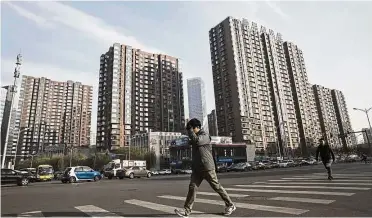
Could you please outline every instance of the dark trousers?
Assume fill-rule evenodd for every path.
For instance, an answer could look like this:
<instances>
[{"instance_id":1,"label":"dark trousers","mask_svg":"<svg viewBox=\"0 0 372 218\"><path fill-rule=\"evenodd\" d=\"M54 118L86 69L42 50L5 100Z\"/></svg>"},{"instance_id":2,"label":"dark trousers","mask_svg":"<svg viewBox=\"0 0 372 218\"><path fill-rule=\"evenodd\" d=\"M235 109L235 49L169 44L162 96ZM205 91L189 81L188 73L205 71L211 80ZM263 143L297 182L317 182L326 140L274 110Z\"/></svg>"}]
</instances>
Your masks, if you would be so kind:
<instances>
[{"instance_id":1,"label":"dark trousers","mask_svg":"<svg viewBox=\"0 0 372 218\"><path fill-rule=\"evenodd\" d=\"M230 206L234 204L233 203L228 195L226 191L219 182L215 171L213 169L212 171L196 172L192 171L187 197L184 206L185 209L187 214L190 214L196 197L197 188L199 187L204 179L207 181L215 192L218 193L225 203L226 206Z\"/></svg>"},{"instance_id":2,"label":"dark trousers","mask_svg":"<svg viewBox=\"0 0 372 218\"><path fill-rule=\"evenodd\" d=\"M328 177L331 177L332 175L331 165L329 164L331 164L331 160L326 160L322 161L325 168L326 168L328 175ZM330 166L327 166L328 165Z\"/></svg>"}]
</instances>

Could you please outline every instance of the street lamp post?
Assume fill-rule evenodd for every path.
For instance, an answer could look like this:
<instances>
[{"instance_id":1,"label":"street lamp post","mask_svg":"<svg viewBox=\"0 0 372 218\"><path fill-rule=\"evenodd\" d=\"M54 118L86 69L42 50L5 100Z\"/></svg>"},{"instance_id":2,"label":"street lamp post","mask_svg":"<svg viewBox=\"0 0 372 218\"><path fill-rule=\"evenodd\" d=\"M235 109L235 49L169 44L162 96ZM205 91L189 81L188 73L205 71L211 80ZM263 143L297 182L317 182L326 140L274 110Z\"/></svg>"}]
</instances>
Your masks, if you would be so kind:
<instances>
[{"instance_id":1,"label":"street lamp post","mask_svg":"<svg viewBox=\"0 0 372 218\"><path fill-rule=\"evenodd\" d=\"M372 110L372 107L368 109L365 109L353 108L354 110L361 111L365 113L369 124L369 132L371 132L372 130L372 128L368 113L369 113L370 110ZM370 142L369 144L369 152L371 156L372 154L372 148ZM367 131L366 133L367 137L368 137Z\"/></svg>"},{"instance_id":2,"label":"street lamp post","mask_svg":"<svg viewBox=\"0 0 372 218\"><path fill-rule=\"evenodd\" d=\"M22 64L22 55L20 54L17 55L17 60L15 69L14 74L14 79L13 84L10 88L12 93L11 96L11 101L9 117L7 127L7 129L5 141L2 158L2 163L1 167L4 168L6 159L7 147L8 142L9 138L10 132L9 133L11 123L11 119L13 112L13 108L15 95L17 91L17 85L18 79L20 76L20 67Z\"/></svg>"}]
</instances>

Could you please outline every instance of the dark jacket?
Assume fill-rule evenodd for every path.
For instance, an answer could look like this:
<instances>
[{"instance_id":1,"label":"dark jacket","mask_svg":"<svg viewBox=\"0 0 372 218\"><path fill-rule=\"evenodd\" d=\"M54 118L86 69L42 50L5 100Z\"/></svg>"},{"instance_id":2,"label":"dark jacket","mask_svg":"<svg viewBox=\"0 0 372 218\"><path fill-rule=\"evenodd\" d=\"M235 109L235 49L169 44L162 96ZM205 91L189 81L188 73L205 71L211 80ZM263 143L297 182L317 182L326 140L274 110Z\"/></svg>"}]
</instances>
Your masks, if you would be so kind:
<instances>
[{"instance_id":1,"label":"dark jacket","mask_svg":"<svg viewBox=\"0 0 372 218\"><path fill-rule=\"evenodd\" d=\"M192 170L198 172L215 170L215 164L214 159L212 153L211 137L203 130L201 130L196 134L190 129L188 132L191 147L192 145Z\"/></svg>"},{"instance_id":2,"label":"dark jacket","mask_svg":"<svg viewBox=\"0 0 372 218\"><path fill-rule=\"evenodd\" d=\"M321 160L324 162L326 162L330 160L332 156L333 161L335 161L335 157L333 152L329 145L325 144L326 145L319 145L316 151L316 159L318 162L318 157L320 153Z\"/></svg>"}]
</instances>

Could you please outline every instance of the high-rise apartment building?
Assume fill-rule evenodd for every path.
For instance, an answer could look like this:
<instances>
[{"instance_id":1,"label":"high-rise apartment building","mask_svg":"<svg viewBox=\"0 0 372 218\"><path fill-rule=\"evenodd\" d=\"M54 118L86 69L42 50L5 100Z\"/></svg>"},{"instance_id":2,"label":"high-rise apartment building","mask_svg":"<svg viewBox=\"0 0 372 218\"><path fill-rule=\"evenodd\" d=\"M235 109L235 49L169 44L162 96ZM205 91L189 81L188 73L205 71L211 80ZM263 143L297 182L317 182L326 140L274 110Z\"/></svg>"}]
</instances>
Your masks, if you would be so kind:
<instances>
[{"instance_id":1,"label":"high-rise apartment building","mask_svg":"<svg viewBox=\"0 0 372 218\"><path fill-rule=\"evenodd\" d=\"M267 31L264 27L259 28L256 23L249 23L246 19L240 20L229 17L209 31L211 56L215 95L216 110L218 126L218 132L220 136L228 136L232 135L233 141L255 142L257 150L265 148L270 144L279 142L282 148L291 147L297 147L299 139L297 123L289 76L286 63L282 38L280 34L275 35L272 30Z\"/></svg>"},{"instance_id":2,"label":"high-rise apartment building","mask_svg":"<svg viewBox=\"0 0 372 218\"><path fill-rule=\"evenodd\" d=\"M290 42L284 42L284 48L287 65L288 70L290 78L293 97L297 120L297 124L299 132L300 140L300 144L304 155L307 151L306 147L316 146L321 136L322 136L320 127L319 118L315 104L314 93L311 86L309 82L302 50L296 45Z\"/></svg>"},{"instance_id":3,"label":"high-rise apartment building","mask_svg":"<svg viewBox=\"0 0 372 218\"><path fill-rule=\"evenodd\" d=\"M206 126L207 124L206 116L207 116L206 108L205 89L203 80L199 77L195 78L192 78L187 80L188 95L189 117L190 119L195 118L196 118L201 121L202 125Z\"/></svg>"},{"instance_id":4,"label":"high-rise apartment building","mask_svg":"<svg viewBox=\"0 0 372 218\"><path fill-rule=\"evenodd\" d=\"M91 109L92 103L92 86L83 85L79 82L75 82L71 81L63 82L54 81L43 77L39 78L28 76L22 76L21 88L18 105L18 109L20 114L20 119L19 131L21 131L17 154L25 156L39 152L43 152L46 147L50 145L85 146L89 146L90 142Z\"/></svg>"},{"instance_id":5,"label":"high-rise apartment building","mask_svg":"<svg viewBox=\"0 0 372 218\"><path fill-rule=\"evenodd\" d=\"M185 123L184 118L183 79L179 59L167 55L150 53L133 48L131 46L115 43L106 53L101 55L100 64L98 101L97 122L97 147L104 149L116 149L116 148L129 145L131 136L137 133L141 133L150 131L177 132L184 130Z\"/></svg>"},{"instance_id":6,"label":"high-rise apartment building","mask_svg":"<svg viewBox=\"0 0 372 218\"><path fill-rule=\"evenodd\" d=\"M340 134L343 135L348 133L349 132L353 132L349 115L345 98L342 92L338 90L331 90L331 92L333 103L335 110L336 116ZM340 139L343 147L345 148L349 146L357 144L355 134L350 134L346 137L341 137Z\"/></svg>"},{"instance_id":7,"label":"high-rise apartment building","mask_svg":"<svg viewBox=\"0 0 372 218\"><path fill-rule=\"evenodd\" d=\"M332 90L319 85L313 85L313 90L319 118L321 129L322 135L329 144L334 147L340 147L341 144L339 136L340 132L337 119L336 110L333 103L332 94Z\"/></svg>"},{"instance_id":8,"label":"high-rise apartment building","mask_svg":"<svg viewBox=\"0 0 372 218\"><path fill-rule=\"evenodd\" d=\"M216 110L212 110L210 114L208 114L208 126L209 134L212 136L218 136L218 130L217 121Z\"/></svg>"}]
</instances>

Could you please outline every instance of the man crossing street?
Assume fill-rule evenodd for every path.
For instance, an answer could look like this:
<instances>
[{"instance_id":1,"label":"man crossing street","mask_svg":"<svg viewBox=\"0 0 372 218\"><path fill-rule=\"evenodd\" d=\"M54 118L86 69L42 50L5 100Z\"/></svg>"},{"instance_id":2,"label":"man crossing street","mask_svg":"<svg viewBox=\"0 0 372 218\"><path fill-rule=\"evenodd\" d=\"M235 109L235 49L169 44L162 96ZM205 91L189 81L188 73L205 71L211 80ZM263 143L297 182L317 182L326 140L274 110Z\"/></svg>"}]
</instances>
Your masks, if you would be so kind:
<instances>
[{"instance_id":1,"label":"man crossing street","mask_svg":"<svg viewBox=\"0 0 372 218\"><path fill-rule=\"evenodd\" d=\"M212 153L211 137L201 128L201 122L195 118L190 120L187 124L186 128L188 133L190 145L192 146L192 172L187 197L184 206L184 210L175 209L176 214L182 217L188 217L191 213L192 209L196 196L197 189L201 184L204 179L208 182L214 191L218 193L223 200L226 207L223 215L230 215L236 210L235 206L228 195L226 191L219 182L217 176L216 172L214 159Z\"/></svg>"}]
</instances>

